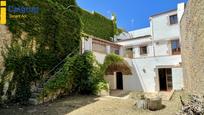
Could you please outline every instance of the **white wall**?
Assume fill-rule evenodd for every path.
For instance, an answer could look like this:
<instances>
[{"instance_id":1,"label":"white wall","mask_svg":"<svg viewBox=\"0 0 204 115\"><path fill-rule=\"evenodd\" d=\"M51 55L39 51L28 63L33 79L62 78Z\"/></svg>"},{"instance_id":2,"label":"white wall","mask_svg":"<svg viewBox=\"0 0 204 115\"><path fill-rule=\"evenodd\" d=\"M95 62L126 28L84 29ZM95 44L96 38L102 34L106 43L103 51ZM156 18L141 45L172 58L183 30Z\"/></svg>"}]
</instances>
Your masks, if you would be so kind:
<instances>
[{"instance_id":1,"label":"white wall","mask_svg":"<svg viewBox=\"0 0 204 115\"><path fill-rule=\"evenodd\" d=\"M92 38L86 38L82 37L81 42L82 53L84 53L84 51L92 51Z\"/></svg>"},{"instance_id":2,"label":"white wall","mask_svg":"<svg viewBox=\"0 0 204 115\"><path fill-rule=\"evenodd\" d=\"M170 54L171 52L171 42L166 40L162 40L164 41L159 41L154 43L154 48L155 46L154 50L155 48L155 56L163 56L172 55Z\"/></svg>"},{"instance_id":3,"label":"white wall","mask_svg":"<svg viewBox=\"0 0 204 115\"><path fill-rule=\"evenodd\" d=\"M132 31L129 32L132 38L141 37L142 36L151 35L151 28L149 27L145 28L144 28Z\"/></svg>"},{"instance_id":4,"label":"white wall","mask_svg":"<svg viewBox=\"0 0 204 115\"><path fill-rule=\"evenodd\" d=\"M123 75L123 90L134 91L143 91L143 89L141 85L141 83L137 75L137 74L134 73L133 75Z\"/></svg>"},{"instance_id":5,"label":"white wall","mask_svg":"<svg viewBox=\"0 0 204 115\"><path fill-rule=\"evenodd\" d=\"M133 74L131 75L123 75L123 90L134 91L143 91L143 90L140 80L136 71L134 67L131 59L127 58L125 58L125 59L129 65L131 69ZM115 75L107 75L104 77L107 82L109 83L110 89L116 89L116 73L113 74ZM96 57L97 61L102 64L104 61L106 54L99 53L97 52L93 52Z\"/></svg>"},{"instance_id":6,"label":"white wall","mask_svg":"<svg viewBox=\"0 0 204 115\"><path fill-rule=\"evenodd\" d=\"M153 51L154 53L153 48L152 41L151 37L145 37L143 38L135 39L124 41L117 42L117 44L123 45L124 48L133 48L133 58L145 57L143 56L145 55L141 56L140 53L140 46L147 45L147 48L148 54L144 56L146 57L147 56L152 56L154 55Z\"/></svg>"},{"instance_id":7,"label":"white wall","mask_svg":"<svg viewBox=\"0 0 204 115\"><path fill-rule=\"evenodd\" d=\"M151 27L152 33L154 40L158 41L159 40L173 38L179 38L180 34L179 29L179 25L177 24L170 25L169 18L169 16L176 14L177 14L177 11L175 11L177 10L166 13L154 16L149 19L151 19L150 24L151 22Z\"/></svg>"},{"instance_id":8,"label":"white wall","mask_svg":"<svg viewBox=\"0 0 204 115\"><path fill-rule=\"evenodd\" d=\"M180 22L185 10L185 3L179 3L177 6L178 20Z\"/></svg>"},{"instance_id":9,"label":"white wall","mask_svg":"<svg viewBox=\"0 0 204 115\"><path fill-rule=\"evenodd\" d=\"M137 59L133 59L133 63L136 69L137 69L138 75L140 79L142 85L145 92L155 92L156 90L156 78L157 76L155 68L158 66L174 65L176 66L177 64L178 66L181 61L181 56L177 55L178 56L169 56L153 57ZM175 76L178 74L174 74ZM176 71L176 72L180 73L177 71Z\"/></svg>"},{"instance_id":10,"label":"white wall","mask_svg":"<svg viewBox=\"0 0 204 115\"><path fill-rule=\"evenodd\" d=\"M104 78L109 85L110 89L116 89L116 79L115 75L108 75L104 76Z\"/></svg>"},{"instance_id":11,"label":"white wall","mask_svg":"<svg viewBox=\"0 0 204 115\"><path fill-rule=\"evenodd\" d=\"M181 68L173 68L172 71L172 75L173 85L173 89L176 90L180 90L184 88L183 72L183 69Z\"/></svg>"},{"instance_id":12,"label":"white wall","mask_svg":"<svg viewBox=\"0 0 204 115\"><path fill-rule=\"evenodd\" d=\"M138 46L138 45L151 43L152 39L151 37L142 37L144 38L133 39L127 40L116 42L117 44L125 46Z\"/></svg>"},{"instance_id":13,"label":"white wall","mask_svg":"<svg viewBox=\"0 0 204 115\"><path fill-rule=\"evenodd\" d=\"M103 64L106 56L106 54L95 52L92 53L95 55L97 61L101 64Z\"/></svg>"}]
</instances>

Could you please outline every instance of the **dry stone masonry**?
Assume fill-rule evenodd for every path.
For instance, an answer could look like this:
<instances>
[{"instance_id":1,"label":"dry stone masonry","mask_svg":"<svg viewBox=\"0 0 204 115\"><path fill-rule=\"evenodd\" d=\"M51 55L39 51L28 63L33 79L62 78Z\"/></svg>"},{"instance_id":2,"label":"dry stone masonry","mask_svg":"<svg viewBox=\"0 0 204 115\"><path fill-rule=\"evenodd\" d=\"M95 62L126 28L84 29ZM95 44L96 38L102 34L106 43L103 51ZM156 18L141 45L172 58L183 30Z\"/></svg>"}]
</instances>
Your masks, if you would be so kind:
<instances>
[{"instance_id":1,"label":"dry stone masonry","mask_svg":"<svg viewBox=\"0 0 204 115\"><path fill-rule=\"evenodd\" d=\"M181 31L182 57L183 62L182 64L184 68L184 74L185 86L188 91L195 94L204 94L204 0L189 0L187 6L186 5L186 10L183 17L181 21Z\"/></svg>"},{"instance_id":2,"label":"dry stone masonry","mask_svg":"<svg viewBox=\"0 0 204 115\"><path fill-rule=\"evenodd\" d=\"M11 40L11 34L8 29L8 27L4 25L0 25L0 70L2 70L4 66L3 67L3 62L2 51L6 50L5 49L5 46L10 44Z\"/></svg>"}]
</instances>

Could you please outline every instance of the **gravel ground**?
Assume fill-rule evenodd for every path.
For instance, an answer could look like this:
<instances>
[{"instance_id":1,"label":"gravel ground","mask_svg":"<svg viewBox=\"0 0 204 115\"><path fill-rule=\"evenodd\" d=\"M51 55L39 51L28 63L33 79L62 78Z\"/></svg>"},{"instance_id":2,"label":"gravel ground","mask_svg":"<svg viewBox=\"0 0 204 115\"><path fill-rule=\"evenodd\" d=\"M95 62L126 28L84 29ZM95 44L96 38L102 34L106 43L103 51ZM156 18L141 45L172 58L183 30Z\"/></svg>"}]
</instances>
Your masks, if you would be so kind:
<instances>
[{"instance_id":1,"label":"gravel ground","mask_svg":"<svg viewBox=\"0 0 204 115\"><path fill-rule=\"evenodd\" d=\"M157 111L141 110L136 108L134 105L135 104L137 96L133 96L136 97L136 98L132 99L132 98L125 99L109 97L105 97L85 96L73 96L61 99L56 101L52 103L48 103L43 105L33 106L21 107L13 106L7 107L9 108L0 109L0 115L175 115L178 110L179 110L181 106L179 98L180 94L182 96L185 94L182 92L175 92L171 100L172 101L163 101L163 103L166 107L164 109ZM133 94L138 96L142 93L138 93Z\"/></svg>"}]
</instances>

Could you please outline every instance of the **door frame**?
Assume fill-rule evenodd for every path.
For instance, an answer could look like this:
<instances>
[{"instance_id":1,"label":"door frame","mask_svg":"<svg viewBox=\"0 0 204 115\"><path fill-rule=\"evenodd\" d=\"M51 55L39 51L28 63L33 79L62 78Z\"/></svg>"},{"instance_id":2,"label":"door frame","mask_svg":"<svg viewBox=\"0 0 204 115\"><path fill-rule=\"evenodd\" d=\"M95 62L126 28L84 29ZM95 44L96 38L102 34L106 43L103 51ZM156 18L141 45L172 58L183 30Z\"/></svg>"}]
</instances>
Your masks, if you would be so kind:
<instances>
[{"instance_id":1,"label":"door frame","mask_svg":"<svg viewBox=\"0 0 204 115\"><path fill-rule=\"evenodd\" d=\"M172 77L172 68L159 68L158 71L158 73L160 73L160 70L164 72L162 75L162 76L159 75L159 90L162 91L171 91L173 89L173 85L172 80L173 82ZM161 87L161 77L163 76L165 80L165 82L164 89L161 89L160 85ZM167 70L170 70L171 74L170 72L171 81L168 80L168 76L169 77L167 73ZM171 86L169 86L169 81L171 84ZM164 82L163 80L162 82Z\"/></svg>"},{"instance_id":2,"label":"door frame","mask_svg":"<svg viewBox=\"0 0 204 115\"><path fill-rule=\"evenodd\" d=\"M173 70L173 68L178 68L182 66L178 65L180 66L170 65L158 65L160 66L156 66L155 71L156 76L155 79L155 84L156 82L155 86L155 90L159 92L160 91L160 87L159 76L159 69L164 69L171 68ZM172 89L169 91L173 90L173 71L172 72ZM167 89L167 91L168 91L168 90Z\"/></svg>"},{"instance_id":3,"label":"door frame","mask_svg":"<svg viewBox=\"0 0 204 115\"><path fill-rule=\"evenodd\" d=\"M123 77L123 73L121 72L116 72L115 78L116 80L116 89L119 90L123 90L124 88L124 86L123 79L124 81ZM122 85L121 83L122 87L121 89L118 89L118 80L117 76L118 78L117 74L120 73L121 73L122 77L121 75L122 79Z\"/></svg>"}]
</instances>

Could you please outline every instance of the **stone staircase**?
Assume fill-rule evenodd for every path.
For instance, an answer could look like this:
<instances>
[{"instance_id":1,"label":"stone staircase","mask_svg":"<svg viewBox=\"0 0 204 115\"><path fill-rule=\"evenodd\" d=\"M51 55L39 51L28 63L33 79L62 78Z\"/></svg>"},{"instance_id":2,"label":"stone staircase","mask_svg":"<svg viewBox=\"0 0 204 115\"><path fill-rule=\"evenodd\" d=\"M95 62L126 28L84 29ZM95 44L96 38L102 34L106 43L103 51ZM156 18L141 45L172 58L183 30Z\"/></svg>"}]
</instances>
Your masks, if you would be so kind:
<instances>
[{"instance_id":1,"label":"stone staircase","mask_svg":"<svg viewBox=\"0 0 204 115\"><path fill-rule=\"evenodd\" d=\"M52 97L43 97L43 99L42 99L39 97L43 92L44 85L50 80L53 80L51 79L55 78L56 74L57 74L62 71L62 68L63 64L67 58L68 57L69 57L74 54L77 50L78 49L75 49L62 60L52 69L49 71L43 81L44 82L38 83L39 84L35 85L35 89L34 87L30 98L29 99L29 104L36 105L41 104L45 102L49 102L48 101L56 99L58 95L62 92L64 91L59 90L59 91L52 95ZM54 75L49 75L50 73L54 72L55 72Z\"/></svg>"},{"instance_id":2,"label":"stone staircase","mask_svg":"<svg viewBox=\"0 0 204 115\"><path fill-rule=\"evenodd\" d=\"M37 85L33 92L31 93L31 97L29 99L29 104L36 105L43 103L43 102L38 99L40 95L43 90L43 85L41 84L42 85Z\"/></svg>"}]
</instances>

